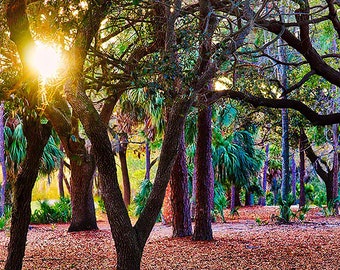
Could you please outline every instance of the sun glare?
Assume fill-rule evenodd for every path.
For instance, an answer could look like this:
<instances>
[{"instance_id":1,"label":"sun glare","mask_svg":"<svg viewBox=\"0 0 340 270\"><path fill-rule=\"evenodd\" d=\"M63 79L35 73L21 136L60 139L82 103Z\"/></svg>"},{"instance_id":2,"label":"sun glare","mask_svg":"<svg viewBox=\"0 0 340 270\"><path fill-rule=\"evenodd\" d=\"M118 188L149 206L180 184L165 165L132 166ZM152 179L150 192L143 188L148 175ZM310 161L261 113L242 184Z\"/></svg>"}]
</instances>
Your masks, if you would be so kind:
<instances>
[{"instance_id":1,"label":"sun glare","mask_svg":"<svg viewBox=\"0 0 340 270\"><path fill-rule=\"evenodd\" d=\"M30 53L29 60L33 68L37 70L42 78L42 79L46 80L57 76L58 70L60 69L61 65L61 56L57 49L51 46L44 44L40 42L36 42L36 45L33 51Z\"/></svg>"}]
</instances>

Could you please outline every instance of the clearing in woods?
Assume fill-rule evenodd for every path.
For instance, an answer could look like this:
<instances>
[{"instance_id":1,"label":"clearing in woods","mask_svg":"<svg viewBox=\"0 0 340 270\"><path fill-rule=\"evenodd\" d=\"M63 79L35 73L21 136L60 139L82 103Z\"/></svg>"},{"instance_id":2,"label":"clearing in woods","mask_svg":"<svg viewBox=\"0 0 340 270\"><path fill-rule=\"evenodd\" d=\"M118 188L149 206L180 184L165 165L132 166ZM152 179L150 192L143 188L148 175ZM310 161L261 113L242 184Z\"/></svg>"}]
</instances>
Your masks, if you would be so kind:
<instances>
[{"instance_id":1,"label":"clearing in woods","mask_svg":"<svg viewBox=\"0 0 340 270\"><path fill-rule=\"evenodd\" d=\"M194 242L188 237L183 239L171 237L171 227L160 224L156 224L145 249L142 261L142 269L262 269L340 269L340 217L333 217L325 218L317 207L309 211L304 222L297 221L289 225L277 225L270 217L279 213L278 207L245 207L238 210L240 216L230 217L226 211L226 223L217 222L213 224L214 241L204 242ZM116 260L113 243L107 221L104 216L98 223L100 230L87 232L67 233L68 224L32 225L29 231L23 269L35 270L44 269L114 269ZM9 237L9 230L0 232L0 269L4 267Z\"/></svg>"}]
</instances>

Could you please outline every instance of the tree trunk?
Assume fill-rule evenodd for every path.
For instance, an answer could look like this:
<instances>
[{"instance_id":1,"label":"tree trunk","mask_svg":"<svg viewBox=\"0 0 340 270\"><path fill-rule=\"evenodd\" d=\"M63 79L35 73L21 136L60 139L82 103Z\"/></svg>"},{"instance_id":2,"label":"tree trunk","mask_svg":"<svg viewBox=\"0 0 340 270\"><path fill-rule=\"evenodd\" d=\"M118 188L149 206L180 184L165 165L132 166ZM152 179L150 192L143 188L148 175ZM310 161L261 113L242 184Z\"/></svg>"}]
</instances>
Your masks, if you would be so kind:
<instances>
[{"instance_id":1,"label":"tree trunk","mask_svg":"<svg viewBox=\"0 0 340 270\"><path fill-rule=\"evenodd\" d=\"M305 169L305 152L303 148L303 143L302 141L303 139L301 135L301 131L300 129L299 147L299 151L300 163L299 161L300 167L300 175L299 173L300 179L300 189L299 204L299 208L300 208L304 207L306 203L305 190L305 185L304 181L306 172Z\"/></svg>"},{"instance_id":2,"label":"tree trunk","mask_svg":"<svg viewBox=\"0 0 340 270\"><path fill-rule=\"evenodd\" d=\"M55 95L54 100L55 104L50 103L45 112L48 118L51 122L61 141L66 154L70 161L70 169L71 173L70 184L70 190L72 213L71 222L68 231L70 232L74 231L93 230L98 229L96 219L93 195L93 177L95 170L95 164L93 155L88 150L85 144L85 140L79 136L79 126L78 119L72 115L67 103L61 96Z\"/></svg>"},{"instance_id":3,"label":"tree trunk","mask_svg":"<svg viewBox=\"0 0 340 270\"><path fill-rule=\"evenodd\" d=\"M70 184L71 192L71 196L72 216L71 223L68 229L69 232L77 231L96 230L98 229L96 220L94 203L93 194L93 176L95 168L95 164L93 158L90 156L88 156L88 160L84 159L80 162L79 160L70 160L71 170L71 179Z\"/></svg>"},{"instance_id":4,"label":"tree trunk","mask_svg":"<svg viewBox=\"0 0 340 270\"><path fill-rule=\"evenodd\" d=\"M291 190L292 188L292 193L294 204L296 203L296 166L294 154L293 152L292 161L291 169L292 177L292 185Z\"/></svg>"},{"instance_id":5,"label":"tree trunk","mask_svg":"<svg viewBox=\"0 0 340 270\"><path fill-rule=\"evenodd\" d=\"M338 186L339 180L338 182L339 172L339 156L338 149L339 145L338 140L338 130L339 124L334 124L332 125L333 135L333 147L334 151L333 160L333 179L332 183L333 187L333 192L332 196L334 203L333 208L334 206L334 213L339 216L339 211L338 206L339 208L339 202L335 200L338 198Z\"/></svg>"},{"instance_id":6,"label":"tree trunk","mask_svg":"<svg viewBox=\"0 0 340 270\"><path fill-rule=\"evenodd\" d=\"M288 110L285 108L281 110L282 116L282 175L281 190L281 194L282 200L286 201L288 197L290 190L289 167L289 129ZM287 66L281 65L278 71L278 77L281 83L285 89L288 89ZM278 53L278 57L281 62L286 62L286 48L284 43L282 39L278 39L278 46L279 50ZM283 6L279 8L284 14L284 8ZM286 95L283 95L283 99L287 99Z\"/></svg>"},{"instance_id":7,"label":"tree trunk","mask_svg":"<svg viewBox=\"0 0 340 270\"><path fill-rule=\"evenodd\" d=\"M305 133L303 128L302 127L300 131L301 141L303 145L303 148L306 153L306 155L312 164L319 177L324 181L326 187L327 203L330 203L333 199L333 170L330 169L327 163L326 163L316 155L310 144L310 143Z\"/></svg>"},{"instance_id":8,"label":"tree trunk","mask_svg":"<svg viewBox=\"0 0 340 270\"><path fill-rule=\"evenodd\" d=\"M151 164L150 153L149 142L150 141L146 140L145 145L145 160L146 164L145 167L146 165L145 179L149 179L150 181L150 176Z\"/></svg>"},{"instance_id":9,"label":"tree trunk","mask_svg":"<svg viewBox=\"0 0 340 270\"><path fill-rule=\"evenodd\" d=\"M119 151L118 153L121 166L122 177L123 181L123 196L124 202L127 208L130 204L131 196L131 190L129 177L128 170L126 154L128 141L126 134L124 134L124 135L120 137L120 144Z\"/></svg>"},{"instance_id":10,"label":"tree trunk","mask_svg":"<svg viewBox=\"0 0 340 270\"><path fill-rule=\"evenodd\" d=\"M45 146L51 133L51 127L48 125L40 125L40 119L35 119L29 118L28 120L24 118L23 128L27 141L27 145L26 156L21 167L21 171L18 176L13 186L13 203L11 223L10 234L10 241L8 247L8 254L5 266L5 270L19 270L22 268L22 264L25 251L28 227L30 222L31 210L30 205L32 194L32 190L37 177L41 158Z\"/></svg>"},{"instance_id":11,"label":"tree trunk","mask_svg":"<svg viewBox=\"0 0 340 270\"><path fill-rule=\"evenodd\" d=\"M267 180L268 167L269 161L269 142L266 146L265 151L265 161L263 171L263 180L262 187L264 194L260 199L260 204L261 206L265 206L266 204L266 198Z\"/></svg>"},{"instance_id":12,"label":"tree trunk","mask_svg":"<svg viewBox=\"0 0 340 270\"><path fill-rule=\"evenodd\" d=\"M235 203L236 197L235 199L236 195L236 188L235 184L232 184L231 187L230 203L230 206L231 212L235 211L236 207Z\"/></svg>"},{"instance_id":13,"label":"tree trunk","mask_svg":"<svg viewBox=\"0 0 340 270\"><path fill-rule=\"evenodd\" d=\"M186 160L185 135L183 130L180 140L179 144L179 148L176 160L174 165L172 169L170 181L171 191L171 200L173 212L173 237L183 237L192 235L192 228L190 212L190 207L188 185L188 174Z\"/></svg>"},{"instance_id":14,"label":"tree trunk","mask_svg":"<svg viewBox=\"0 0 340 270\"><path fill-rule=\"evenodd\" d=\"M6 169L5 156L5 150L4 129L4 103L5 102L1 101L0 108L0 156L1 170L2 182L0 194L0 217L2 217L4 213L5 207L5 199L6 195L7 179Z\"/></svg>"},{"instance_id":15,"label":"tree trunk","mask_svg":"<svg viewBox=\"0 0 340 270\"><path fill-rule=\"evenodd\" d=\"M172 224L173 220L173 212L171 200L171 193L172 193L171 189L170 182L169 183L167 186L165 196L163 201L162 210L162 222L164 225L168 225ZM171 182L171 179L170 180Z\"/></svg>"},{"instance_id":16,"label":"tree trunk","mask_svg":"<svg viewBox=\"0 0 340 270\"><path fill-rule=\"evenodd\" d=\"M253 206L254 204L254 194L252 192L246 191L245 200L245 206Z\"/></svg>"},{"instance_id":17,"label":"tree trunk","mask_svg":"<svg viewBox=\"0 0 340 270\"><path fill-rule=\"evenodd\" d=\"M196 207L195 226L193 238L195 240L212 240L213 238L211 224L211 213L212 209L211 204L211 198L213 198L213 191L211 182L213 181L211 170L212 170L211 153L211 138L212 134L211 127L211 106L206 107L206 108L199 110L197 127L198 133L197 138L195 159L197 188L196 193L196 198L197 202Z\"/></svg>"},{"instance_id":18,"label":"tree trunk","mask_svg":"<svg viewBox=\"0 0 340 270\"><path fill-rule=\"evenodd\" d=\"M239 186L235 186L235 205L236 207L240 207L241 205L241 201L240 196L241 188Z\"/></svg>"}]
</instances>

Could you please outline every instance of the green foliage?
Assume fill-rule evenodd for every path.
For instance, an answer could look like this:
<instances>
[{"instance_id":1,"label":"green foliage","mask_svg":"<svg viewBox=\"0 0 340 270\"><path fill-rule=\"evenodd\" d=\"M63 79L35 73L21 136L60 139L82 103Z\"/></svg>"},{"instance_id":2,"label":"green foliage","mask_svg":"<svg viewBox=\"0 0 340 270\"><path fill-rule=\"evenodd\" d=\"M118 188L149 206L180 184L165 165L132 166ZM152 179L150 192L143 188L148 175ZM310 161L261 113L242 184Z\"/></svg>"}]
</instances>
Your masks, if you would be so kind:
<instances>
[{"instance_id":1,"label":"green foliage","mask_svg":"<svg viewBox=\"0 0 340 270\"><path fill-rule=\"evenodd\" d=\"M309 205L307 204L303 207L297 211L295 213L291 208L291 207L294 203L294 199L292 195L293 194L289 194L287 198L287 200L282 200L281 196L278 202L280 209L280 215L275 217L279 223L282 223L287 224L297 219L297 220L302 221L304 220L307 213L310 209Z\"/></svg>"},{"instance_id":2,"label":"green foliage","mask_svg":"<svg viewBox=\"0 0 340 270\"><path fill-rule=\"evenodd\" d=\"M271 192L266 192L266 205L274 205L274 194Z\"/></svg>"},{"instance_id":3,"label":"green foliage","mask_svg":"<svg viewBox=\"0 0 340 270\"><path fill-rule=\"evenodd\" d=\"M235 207L233 210L232 208L229 215L233 217L238 216L239 216L239 215L238 211L239 207Z\"/></svg>"},{"instance_id":4,"label":"green foliage","mask_svg":"<svg viewBox=\"0 0 340 270\"><path fill-rule=\"evenodd\" d=\"M134 201L136 205L135 214L136 216L140 216L145 206L152 189L153 185L149 179L144 179L141 184L140 189L136 196L135 195ZM158 218L157 220L160 220L160 214Z\"/></svg>"},{"instance_id":5,"label":"green foliage","mask_svg":"<svg viewBox=\"0 0 340 270\"><path fill-rule=\"evenodd\" d=\"M101 198L99 198L97 202L100 209L102 213L106 213L106 210L103 199Z\"/></svg>"},{"instance_id":6,"label":"green foliage","mask_svg":"<svg viewBox=\"0 0 340 270\"><path fill-rule=\"evenodd\" d=\"M5 143L6 155L10 156L7 162L7 166L13 166L15 171L17 171L19 165L24 159L26 155L26 148L27 144L26 139L24 135L23 128L22 124L18 124L13 131L9 127L5 127ZM64 157L62 152L57 145L57 135L50 137L46 145L41 159L40 168L40 172L44 174L50 174L54 170L60 166L60 160Z\"/></svg>"},{"instance_id":7,"label":"green foliage","mask_svg":"<svg viewBox=\"0 0 340 270\"><path fill-rule=\"evenodd\" d=\"M290 193L287 198L287 200L283 200L282 197L280 197L278 202L280 209L280 214L278 218L279 221L283 223L290 223L292 218L294 217L294 214L292 210L291 211L291 207L294 203L294 199L292 195Z\"/></svg>"},{"instance_id":8,"label":"green foliage","mask_svg":"<svg viewBox=\"0 0 340 270\"><path fill-rule=\"evenodd\" d=\"M49 174L54 170L59 167L60 163L60 160L64 157L63 153L57 145L54 138L51 136L48 141L44 149L44 151L41 159L41 163L40 172L44 174Z\"/></svg>"},{"instance_id":9,"label":"green foliage","mask_svg":"<svg viewBox=\"0 0 340 270\"><path fill-rule=\"evenodd\" d=\"M31 216L31 222L34 223L42 224L53 223L66 222L70 221L71 217L71 206L70 199L68 198L62 198L58 201L52 205L49 204L48 201L39 201L39 206L40 208L35 210L33 214Z\"/></svg>"},{"instance_id":10,"label":"green foliage","mask_svg":"<svg viewBox=\"0 0 340 270\"><path fill-rule=\"evenodd\" d=\"M225 222L224 211L228 204L228 202L226 198L225 190L223 186L220 182L216 181L215 180L214 189L214 209L213 216L215 217L219 215L221 216L223 222Z\"/></svg>"},{"instance_id":11,"label":"green foliage","mask_svg":"<svg viewBox=\"0 0 340 270\"><path fill-rule=\"evenodd\" d=\"M258 226L261 226L269 224L268 223L267 221L260 220L262 219L258 217L256 217L255 221Z\"/></svg>"},{"instance_id":12,"label":"green foliage","mask_svg":"<svg viewBox=\"0 0 340 270\"><path fill-rule=\"evenodd\" d=\"M11 218L11 209L12 211L11 207L5 206L4 213L2 217L0 217L0 231L5 229L9 226Z\"/></svg>"},{"instance_id":13,"label":"green foliage","mask_svg":"<svg viewBox=\"0 0 340 270\"><path fill-rule=\"evenodd\" d=\"M324 216L327 217L336 215L336 211L335 207L336 203L338 205L340 201L340 194L336 199L332 200L329 201L325 206L321 204L316 205L321 209L321 210Z\"/></svg>"},{"instance_id":14,"label":"green foliage","mask_svg":"<svg viewBox=\"0 0 340 270\"><path fill-rule=\"evenodd\" d=\"M4 139L8 142L11 141L11 144L8 145L8 151L10 159L15 163L18 164L22 162L26 155L26 144L27 144L25 136L24 136L22 124L18 124L20 125L17 125L12 133L6 132L5 135L11 135L11 139L7 138L8 139Z\"/></svg>"}]
</instances>

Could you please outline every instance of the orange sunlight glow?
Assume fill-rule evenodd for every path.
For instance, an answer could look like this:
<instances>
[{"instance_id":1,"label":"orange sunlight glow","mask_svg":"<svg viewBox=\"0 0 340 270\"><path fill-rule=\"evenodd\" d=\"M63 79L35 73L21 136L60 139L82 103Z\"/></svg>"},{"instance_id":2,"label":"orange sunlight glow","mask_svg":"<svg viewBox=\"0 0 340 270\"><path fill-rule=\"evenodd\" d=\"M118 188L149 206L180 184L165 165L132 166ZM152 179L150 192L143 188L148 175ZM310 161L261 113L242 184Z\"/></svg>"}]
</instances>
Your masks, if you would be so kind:
<instances>
[{"instance_id":1,"label":"orange sunlight glow","mask_svg":"<svg viewBox=\"0 0 340 270\"><path fill-rule=\"evenodd\" d=\"M61 53L55 47L42 43L38 41L34 49L29 55L29 61L33 68L37 70L44 81L45 80L50 79L56 77L58 73L58 71L61 67Z\"/></svg>"}]
</instances>

